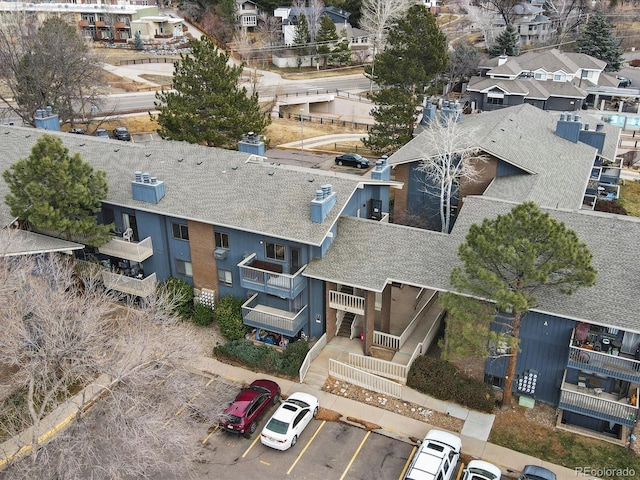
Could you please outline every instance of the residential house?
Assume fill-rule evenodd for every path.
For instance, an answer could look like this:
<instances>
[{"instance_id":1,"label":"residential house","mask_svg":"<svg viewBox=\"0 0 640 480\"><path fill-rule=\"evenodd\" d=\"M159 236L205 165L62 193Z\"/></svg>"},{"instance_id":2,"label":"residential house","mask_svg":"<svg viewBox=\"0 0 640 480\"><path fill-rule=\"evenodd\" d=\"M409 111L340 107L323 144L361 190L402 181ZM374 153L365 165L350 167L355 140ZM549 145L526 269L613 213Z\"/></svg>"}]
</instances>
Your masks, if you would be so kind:
<instances>
[{"instance_id":1,"label":"residential house","mask_svg":"<svg viewBox=\"0 0 640 480\"><path fill-rule=\"evenodd\" d=\"M481 75L472 77L467 87L471 100L479 110L493 110L526 103L534 105L544 110L567 111L574 111L582 109L590 87L601 85L612 86L615 79L603 73L606 63L588 55L551 49L543 52L528 52L516 57L500 56L480 65Z\"/></svg>"},{"instance_id":2,"label":"residential house","mask_svg":"<svg viewBox=\"0 0 640 480\"><path fill-rule=\"evenodd\" d=\"M0 16L5 12L22 11L34 13L40 21L44 21L48 16L56 15L66 19L70 22L76 24L85 39L97 41L127 42L135 36L135 32L140 31L142 40L148 40L156 38L168 38L182 35L183 19L172 16L159 14L157 6L139 4L124 3L115 5L103 3L35 3L13 2L0 2Z\"/></svg>"},{"instance_id":3,"label":"residential house","mask_svg":"<svg viewBox=\"0 0 640 480\"><path fill-rule=\"evenodd\" d=\"M426 352L444 315L437 303L438 292L451 290L448 274L459 262L457 252L471 225L507 212L517 203L529 199L574 230L593 252L598 275L596 285L566 296L547 290L539 291L539 303L524 318L515 385L518 394L558 406L560 428L575 425L625 441L637 415L640 362L633 357L640 342L639 301L636 292L640 261L620 254L620 245L631 245L640 234L640 220L583 209L595 176L616 176L603 162L613 157L619 131L609 126L587 128L580 118L555 116L527 104L512 108L470 116L461 122L470 126L466 133L488 156L481 186L461 186L461 208L450 234L388 223L390 189L395 188L395 210L414 202L412 164L431 151L420 135L388 159L381 159L366 177L271 164L264 157L264 144L252 134L241 140L238 152L174 142L118 145L116 150L111 140L57 133L69 149L107 174L109 190L100 215L101 222L115 224L113 240L96 250L85 249L84 256L95 256L104 263L103 280L108 288L140 295L148 294L158 281L176 276L194 284L202 302L228 295L244 298L243 321L258 331L312 340L320 347L345 331L365 355L350 354L347 363L330 360L330 370L359 383L375 377L376 387L397 395L413 357ZM26 157L43 131L7 126L4 130L0 168L4 170L18 159ZM493 359L485 365L486 380L506 389L504 359ZM369 356L375 346L410 351L402 360L385 361ZM408 308L411 318L398 334L393 331L397 308ZM2 203L0 217L3 227L15 221ZM394 302L394 294L415 291L408 303ZM0 180L0 196L5 197L7 186Z\"/></svg>"},{"instance_id":4,"label":"residential house","mask_svg":"<svg viewBox=\"0 0 640 480\"><path fill-rule=\"evenodd\" d=\"M257 26L258 21L258 17L260 13L258 6L256 3L250 0L236 0L236 8L238 24L241 28L252 30Z\"/></svg>"}]
</instances>

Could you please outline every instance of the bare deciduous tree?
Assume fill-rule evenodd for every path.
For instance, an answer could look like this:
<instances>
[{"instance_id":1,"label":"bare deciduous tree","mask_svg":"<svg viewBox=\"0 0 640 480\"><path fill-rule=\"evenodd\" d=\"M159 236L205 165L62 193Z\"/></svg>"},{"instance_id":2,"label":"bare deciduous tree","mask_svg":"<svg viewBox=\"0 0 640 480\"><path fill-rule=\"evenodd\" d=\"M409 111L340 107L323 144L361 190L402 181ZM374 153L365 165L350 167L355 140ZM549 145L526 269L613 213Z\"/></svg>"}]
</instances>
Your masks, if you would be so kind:
<instances>
[{"instance_id":1,"label":"bare deciduous tree","mask_svg":"<svg viewBox=\"0 0 640 480\"><path fill-rule=\"evenodd\" d=\"M361 7L361 17L360 26L374 37L378 51L383 51L386 43L387 32L397 19L403 17L407 11L415 2L408 0L363 0Z\"/></svg>"},{"instance_id":2,"label":"bare deciduous tree","mask_svg":"<svg viewBox=\"0 0 640 480\"><path fill-rule=\"evenodd\" d=\"M36 16L24 11L16 11L3 14L0 20L0 74L8 88L8 93L0 93L0 100L27 124L34 125L34 114L37 109L52 106L62 122L72 124L79 119L84 119L94 106L99 109L102 103L95 88L102 83L102 71L99 60L89 49L79 35L76 29L60 18L52 17L40 24Z\"/></svg>"},{"instance_id":3,"label":"bare deciduous tree","mask_svg":"<svg viewBox=\"0 0 640 480\"><path fill-rule=\"evenodd\" d=\"M545 5L547 12L555 27L555 43L562 44L575 29L579 25L584 22L584 15L588 9L585 0L548 0Z\"/></svg>"},{"instance_id":4,"label":"bare deciduous tree","mask_svg":"<svg viewBox=\"0 0 640 480\"><path fill-rule=\"evenodd\" d=\"M109 478L151 478L159 472L179 472L182 479L189 468L186 441L191 421L214 423L229 402L229 388L217 381L207 387L201 378L185 374L182 368L188 360L202 353L193 341L192 325L178 321L171 312L171 300L158 293L136 306L119 304L112 295L106 294L96 276L77 276L69 260L58 256L0 257L0 320L3 334L0 338L0 365L11 368L10 382L13 402L3 402L0 413L3 431L10 436L19 434L25 427L32 426L32 434L23 440L27 456L12 458L7 474L12 478ZM66 401L69 396L92 382L98 382L106 394L86 412L78 411L65 431L52 435L47 416ZM1 243L14 241L10 235L4 233L0 239L0 252L5 251ZM186 405L186 409L178 418L175 414ZM0 452L3 457L16 452Z\"/></svg>"},{"instance_id":5,"label":"bare deciduous tree","mask_svg":"<svg viewBox=\"0 0 640 480\"><path fill-rule=\"evenodd\" d=\"M501 28L495 27L495 21L497 17L497 13L493 10L487 9L477 5L471 0L462 0L461 6L467 13L471 19L474 26L482 32L486 45L489 45L495 43L495 38L498 31L502 30Z\"/></svg>"},{"instance_id":6,"label":"bare deciduous tree","mask_svg":"<svg viewBox=\"0 0 640 480\"><path fill-rule=\"evenodd\" d=\"M420 162L418 170L424 174L423 184L420 191L439 198L439 210L441 231L448 233L451 228L453 201L458 192L461 183L476 183L482 170L478 165L485 160L483 156L478 154L478 149L470 144L468 139L472 137L468 132L462 133L456 119L451 115L440 120L433 121L422 134L425 139L425 143L430 146L429 156L425 156L422 152L416 152Z\"/></svg>"}]
</instances>

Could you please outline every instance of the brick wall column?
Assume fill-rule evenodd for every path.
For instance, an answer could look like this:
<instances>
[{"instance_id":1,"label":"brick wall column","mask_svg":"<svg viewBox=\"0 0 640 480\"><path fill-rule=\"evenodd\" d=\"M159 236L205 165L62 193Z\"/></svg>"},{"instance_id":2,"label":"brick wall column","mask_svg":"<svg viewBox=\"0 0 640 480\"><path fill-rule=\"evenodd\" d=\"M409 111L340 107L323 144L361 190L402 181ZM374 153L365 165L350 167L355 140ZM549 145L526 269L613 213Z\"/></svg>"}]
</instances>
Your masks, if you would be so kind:
<instances>
[{"instance_id":1,"label":"brick wall column","mask_svg":"<svg viewBox=\"0 0 640 480\"><path fill-rule=\"evenodd\" d=\"M381 331L385 333L390 333L390 322L391 312L392 294L392 284L387 284L384 289L382 293L381 318Z\"/></svg>"},{"instance_id":2,"label":"brick wall column","mask_svg":"<svg viewBox=\"0 0 640 480\"><path fill-rule=\"evenodd\" d=\"M363 351L365 355L370 355L370 350L373 343L375 323L375 292L371 291L366 291L365 298L364 332Z\"/></svg>"},{"instance_id":3,"label":"brick wall column","mask_svg":"<svg viewBox=\"0 0 640 480\"><path fill-rule=\"evenodd\" d=\"M337 290L337 284L330 282L325 282L325 292L326 328L327 342L328 342L335 337L337 332L336 330L337 310L329 307L330 293L331 290Z\"/></svg>"}]
</instances>

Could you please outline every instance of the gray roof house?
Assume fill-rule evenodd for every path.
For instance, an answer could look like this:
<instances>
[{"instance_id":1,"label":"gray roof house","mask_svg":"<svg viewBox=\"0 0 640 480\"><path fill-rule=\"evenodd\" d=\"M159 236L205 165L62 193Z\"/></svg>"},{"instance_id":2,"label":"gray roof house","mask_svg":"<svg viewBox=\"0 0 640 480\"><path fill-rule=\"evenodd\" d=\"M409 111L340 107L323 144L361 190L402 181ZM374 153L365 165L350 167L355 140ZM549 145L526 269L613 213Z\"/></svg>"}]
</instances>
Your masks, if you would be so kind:
<instances>
[{"instance_id":1,"label":"gray roof house","mask_svg":"<svg viewBox=\"0 0 640 480\"><path fill-rule=\"evenodd\" d=\"M481 75L472 77L467 88L471 95L471 99L479 110L493 110L524 103L529 103L545 110L574 111L581 109L588 94L587 88L601 86L617 86L617 79L603 73L606 63L588 55L551 49L543 52L528 52L516 57L501 56L491 59L480 65Z\"/></svg>"}]
</instances>

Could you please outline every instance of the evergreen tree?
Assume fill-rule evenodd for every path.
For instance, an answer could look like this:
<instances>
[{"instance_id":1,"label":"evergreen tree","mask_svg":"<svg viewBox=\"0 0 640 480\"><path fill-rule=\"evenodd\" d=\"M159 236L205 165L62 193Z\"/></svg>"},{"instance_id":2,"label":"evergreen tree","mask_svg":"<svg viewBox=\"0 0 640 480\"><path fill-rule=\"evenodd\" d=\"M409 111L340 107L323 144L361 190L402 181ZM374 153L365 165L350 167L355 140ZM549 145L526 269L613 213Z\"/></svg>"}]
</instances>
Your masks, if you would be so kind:
<instances>
[{"instance_id":1,"label":"evergreen tree","mask_svg":"<svg viewBox=\"0 0 640 480\"><path fill-rule=\"evenodd\" d=\"M330 63L332 55L330 55L333 51L335 42L339 39L336 29L335 24L331 21L327 15L322 15L321 20L320 27L316 35L317 51L320 56L320 63L323 68L327 66L328 63Z\"/></svg>"},{"instance_id":2,"label":"evergreen tree","mask_svg":"<svg viewBox=\"0 0 640 480\"><path fill-rule=\"evenodd\" d=\"M134 37L133 44L135 49L138 50L142 50L144 47L144 43L141 38L140 31L136 31Z\"/></svg>"},{"instance_id":3,"label":"evergreen tree","mask_svg":"<svg viewBox=\"0 0 640 480\"><path fill-rule=\"evenodd\" d=\"M300 14L297 19L295 26L295 31L293 43L295 48L295 54L298 60L298 66L300 67L302 63L302 57L309 55L309 40L310 36L308 23L304 14Z\"/></svg>"},{"instance_id":4,"label":"evergreen tree","mask_svg":"<svg viewBox=\"0 0 640 480\"><path fill-rule=\"evenodd\" d=\"M463 266L452 271L451 284L458 292L470 293L475 297L494 301L499 312L509 312L506 320L500 323L507 330L505 335L508 340L503 344L510 347L505 382L503 404L509 407L516 369L520 332L524 315L531 309L537 306L536 294L545 286L548 293L555 292L569 295L581 287L594 285L597 271L591 265L592 255L587 246L579 240L576 233L540 210L532 201L515 206L509 213L493 219L485 219L481 225L472 225L467 234L465 243L460 245L459 254Z\"/></svg>"},{"instance_id":5,"label":"evergreen tree","mask_svg":"<svg viewBox=\"0 0 640 480\"><path fill-rule=\"evenodd\" d=\"M589 21L577 40L577 52L586 54L594 57L607 63L604 71L611 72L616 72L620 70L623 59L619 41L613 35L611 27L602 13L598 11L590 17Z\"/></svg>"},{"instance_id":6,"label":"evergreen tree","mask_svg":"<svg viewBox=\"0 0 640 480\"><path fill-rule=\"evenodd\" d=\"M257 92L249 96L245 87L239 88L237 84L244 66L229 65L229 55L220 52L214 44L204 35L201 40L190 40L191 54L180 54L181 60L174 63L173 91L157 92L155 106L159 112L157 119L159 126L158 133L165 139L185 141L192 143L205 143L209 146L229 148L234 148L243 133L251 131L260 134L269 123L269 117L261 112Z\"/></svg>"},{"instance_id":7,"label":"evergreen tree","mask_svg":"<svg viewBox=\"0 0 640 480\"><path fill-rule=\"evenodd\" d=\"M86 244L100 246L107 242L112 225L100 225L97 221L97 214L100 210L102 200L106 198L108 190L105 171L93 171L92 166L82 160L79 154L71 156L58 137L45 134L35 143L28 158L20 160L3 173L3 177L11 192L4 198L13 215L37 228L50 229L66 233L67 240L71 240L73 235L84 235Z\"/></svg>"},{"instance_id":8,"label":"evergreen tree","mask_svg":"<svg viewBox=\"0 0 640 480\"><path fill-rule=\"evenodd\" d=\"M339 65L345 65L350 63L352 55L352 51L350 46L350 42L346 30L343 29L341 32L341 36L340 38L333 48L331 57L333 62L337 63Z\"/></svg>"},{"instance_id":9,"label":"evergreen tree","mask_svg":"<svg viewBox=\"0 0 640 480\"><path fill-rule=\"evenodd\" d=\"M436 19L423 5L413 5L389 32L386 49L376 55L374 66L366 68L365 73L382 88L372 96L376 106L372 113L376 123L365 143L377 153L388 153L401 146L412 138L418 112L417 108L422 102L425 89L429 86L436 75L446 69L448 60L446 38L437 25Z\"/></svg>"},{"instance_id":10,"label":"evergreen tree","mask_svg":"<svg viewBox=\"0 0 640 480\"><path fill-rule=\"evenodd\" d=\"M520 54L519 41L519 36L513 24L508 24L505 29L498 36L495 43L488 48L488 52L491 58L502 55L513 56L517 56Z\"/></svg>"},{"instance_id":11,"label":"evergreen tree","mask_svg":"<svg viewBox=\"0 0 640 480\"><path fill-rule=\"evenodd\" d=\"M378 154L391 154L410 141L413 136L413 125L416 119L416 110L420 104L415 96L402 87L387 87L373 94L376 107L370 112L377 122L369 130L369 136L362 141L365 145Z\"/></svg>"}]
</instances>

